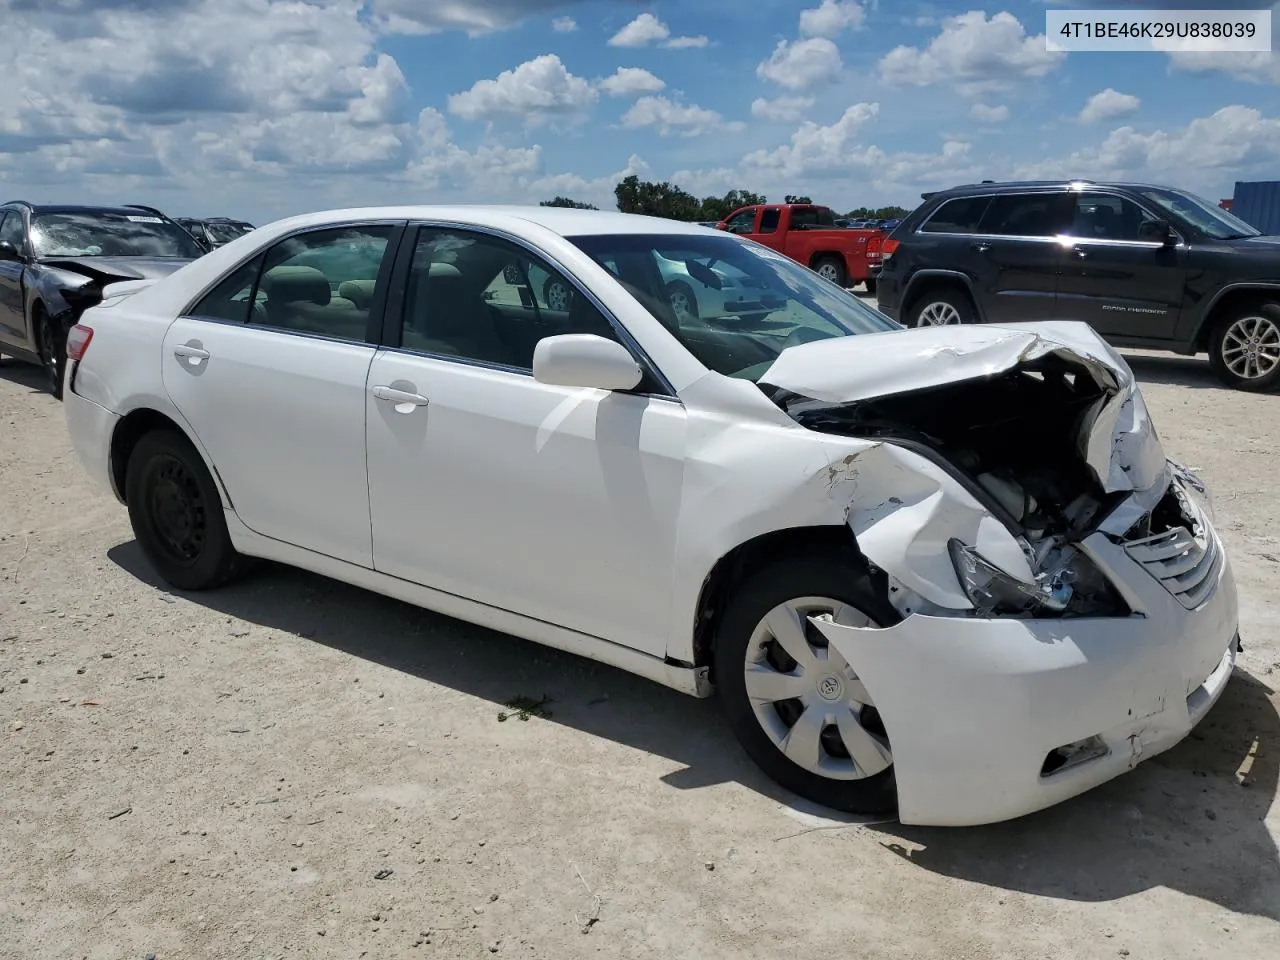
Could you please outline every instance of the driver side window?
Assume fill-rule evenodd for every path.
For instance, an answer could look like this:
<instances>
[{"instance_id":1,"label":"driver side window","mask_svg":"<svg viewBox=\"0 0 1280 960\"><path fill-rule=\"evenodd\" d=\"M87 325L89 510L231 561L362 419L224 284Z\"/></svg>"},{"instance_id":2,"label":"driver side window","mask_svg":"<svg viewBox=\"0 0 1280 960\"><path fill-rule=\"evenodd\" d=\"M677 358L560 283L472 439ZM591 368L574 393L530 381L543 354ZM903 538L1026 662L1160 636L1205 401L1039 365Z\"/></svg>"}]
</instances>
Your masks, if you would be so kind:
<instances>
[{"instance_id":1,"label":"driver side window","mask_svg":"<svg viewBox=\"0 0 1280 960\"><path fill-rule=\"evenodd\" d=\"M751 233L753 230L757 211L755 207L738 213L731 217L727 222L727 231L735 234Z\"/></svg>"}]
</instances>

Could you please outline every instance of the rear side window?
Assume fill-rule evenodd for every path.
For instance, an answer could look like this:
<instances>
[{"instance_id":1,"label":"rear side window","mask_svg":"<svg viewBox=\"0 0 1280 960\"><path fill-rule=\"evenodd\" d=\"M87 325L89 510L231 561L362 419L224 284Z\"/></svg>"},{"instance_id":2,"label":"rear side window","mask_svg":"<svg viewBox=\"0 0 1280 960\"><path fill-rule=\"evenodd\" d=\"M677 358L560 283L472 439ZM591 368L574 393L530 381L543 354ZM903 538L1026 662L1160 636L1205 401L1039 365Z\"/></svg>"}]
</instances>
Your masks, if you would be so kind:
<instances>
[{"instance_id":1,"label":"rear side window","mask_svg":"<svg viewBox=\"0 0 1280 960\"><path fill-rule=\"evenodd\" d=\"M1066 194L1004 194L992 198L979 226L979 233L1000 236L1045 237L1057 236L1066 230L1073 212Z\"/></svg>"},{"instance_id":2,"label":"rear side window","mask_svg":"<svg viewBox=\"0 0 1280 960\"><path fill-rule=\"evenodd\" d=\"M944 202L920 228L923 233L976 233L991 199L991 197L961 197Z\"/></svg>"},{"instance_id":3,"label":"rear side window","mask_svg":"<svg viewBox=\"0 0 1280 960\"><path fill-rule=\"evenodd\" d=\"M780 208L766 208L761 215L759 233L773 233L777 231L780 218Z\"/></svg>"},{"instance_id":4,"label":"rear side window","mask_svg":"<svg viewBox=\"0 0 1280 960\"><path fill-rule=\"evenodd\" d=\"M248 322L254 287L264 255L258 255L229 274L219 283L188 312L190 316L225 320L238 323Z\"/></svg>"}]
</instances>

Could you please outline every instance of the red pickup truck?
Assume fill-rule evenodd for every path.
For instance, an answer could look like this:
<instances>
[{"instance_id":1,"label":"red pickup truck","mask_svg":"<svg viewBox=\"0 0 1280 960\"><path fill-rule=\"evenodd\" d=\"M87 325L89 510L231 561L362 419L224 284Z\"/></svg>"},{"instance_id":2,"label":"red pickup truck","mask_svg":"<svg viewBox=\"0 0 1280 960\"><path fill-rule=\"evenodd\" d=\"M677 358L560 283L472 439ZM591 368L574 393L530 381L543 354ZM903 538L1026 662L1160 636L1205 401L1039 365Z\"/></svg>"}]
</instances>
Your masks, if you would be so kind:
<instances>
[{"instance_id":1,"label":"red pickup truck","mask_svg":"<svg viewBox=\"0 0 1280 960\"><path fill-rule=\"evenodd\" d=\"M874 294L881 263L883 232L875 229L849 229L836 226L834 213L827 207L809 204L767 204L741 208L717 224L717 228L741 235L767 246L809 267L830 281L844 287L865 283L869 294Z\"/></svg>"}]
</instances>

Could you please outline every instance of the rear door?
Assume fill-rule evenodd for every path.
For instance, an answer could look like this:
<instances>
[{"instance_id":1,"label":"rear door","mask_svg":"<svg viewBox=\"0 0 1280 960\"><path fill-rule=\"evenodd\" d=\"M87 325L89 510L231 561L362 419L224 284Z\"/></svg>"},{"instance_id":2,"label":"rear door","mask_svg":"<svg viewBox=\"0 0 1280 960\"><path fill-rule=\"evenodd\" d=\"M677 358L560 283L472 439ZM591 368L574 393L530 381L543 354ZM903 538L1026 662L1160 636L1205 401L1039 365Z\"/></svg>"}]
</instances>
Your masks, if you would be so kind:
<instances>
[{"instance_id":1,"label":"rear door","mask_svg":"<svg viewBox=\"0 0 1280 960\"><path fill-rule=\"evenodd\" d=\"M1071 207L1070 195L1064 191L996 195L992 197L975 235L969 239L963 255L972 268L979 305L986 322L1011 322L1045 320L1054 318L1059 276L1066 258L1065 248L1060 237L1069 222Z\"/></svg>"},{"instance_id":2,"label":"rear door","mask_svg":"<svg viewBox=\"0 0 1280 960\"><path fill-rule=\"evenodd\" d=\"M1075 197L1072 221L1067 230L1071 238L1059 286L1057 317L1087 322L1103 335L1149 339L1170 339L1175 335L1185 285L1187 248L1184 242L1171 247L1156 239L1142 226L1158 217L1133 201L1112 192L1082 192Z\"/></svg>"},{"instance_id":3,"label":"rear door","mask_svg":"<svg viewBox=\"0 0 1280 960\"><path fill-rule=\"evenodd\" d=\"M786 208L774 205L759 208L759 216L753 230L746 233L749 238L779 252L784 252L787 231L789 227L789 222L786 216Z\"/></svg>"},{"instance_id":4,"label":"rear door","mask_svg":"<svg viewBox=\"0 0 1280 960\"><path fill-rule=\"evenodd\" d=\"M209 453L241 522L259 534L365 567L373 566L365 451L365 389L392 260L404 224L380 222L304 231L284 239L230 273L169 328L162 348L163 379L166 390ZM373 297L363 302L353 294L371 284Z\"/></svg>"}]
</instances>

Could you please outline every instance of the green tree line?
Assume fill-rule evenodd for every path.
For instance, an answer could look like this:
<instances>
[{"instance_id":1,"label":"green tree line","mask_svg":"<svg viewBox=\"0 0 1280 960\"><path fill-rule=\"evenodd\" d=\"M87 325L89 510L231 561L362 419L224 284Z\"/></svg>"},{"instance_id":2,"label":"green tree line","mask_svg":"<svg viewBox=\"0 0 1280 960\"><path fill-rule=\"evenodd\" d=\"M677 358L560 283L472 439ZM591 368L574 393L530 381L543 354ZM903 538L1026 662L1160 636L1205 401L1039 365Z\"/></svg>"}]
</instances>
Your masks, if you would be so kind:
<instances>
[{"instance_id":1,"label":"green tree line","mask_svg":"<svg viewBox=\"0 0 1280 960\"><path fill-rule=\"evenodd\" d=\"M700 199L676 185L666 181L641 181L637 175L630 175L617 184L614 191L618 211L692 222L719 222L739 208L768 202L766 196L746 190L730 190L722 196L708 196ZM891 219L905 217L909 211L897 205L879 208L860 207L843 215L851 219ZM595 210L596 206L560 195L549 201L542 201L541 206ZM808 196L786 195L784 203L813 203Z\"/></svg>"}]
</instances>

